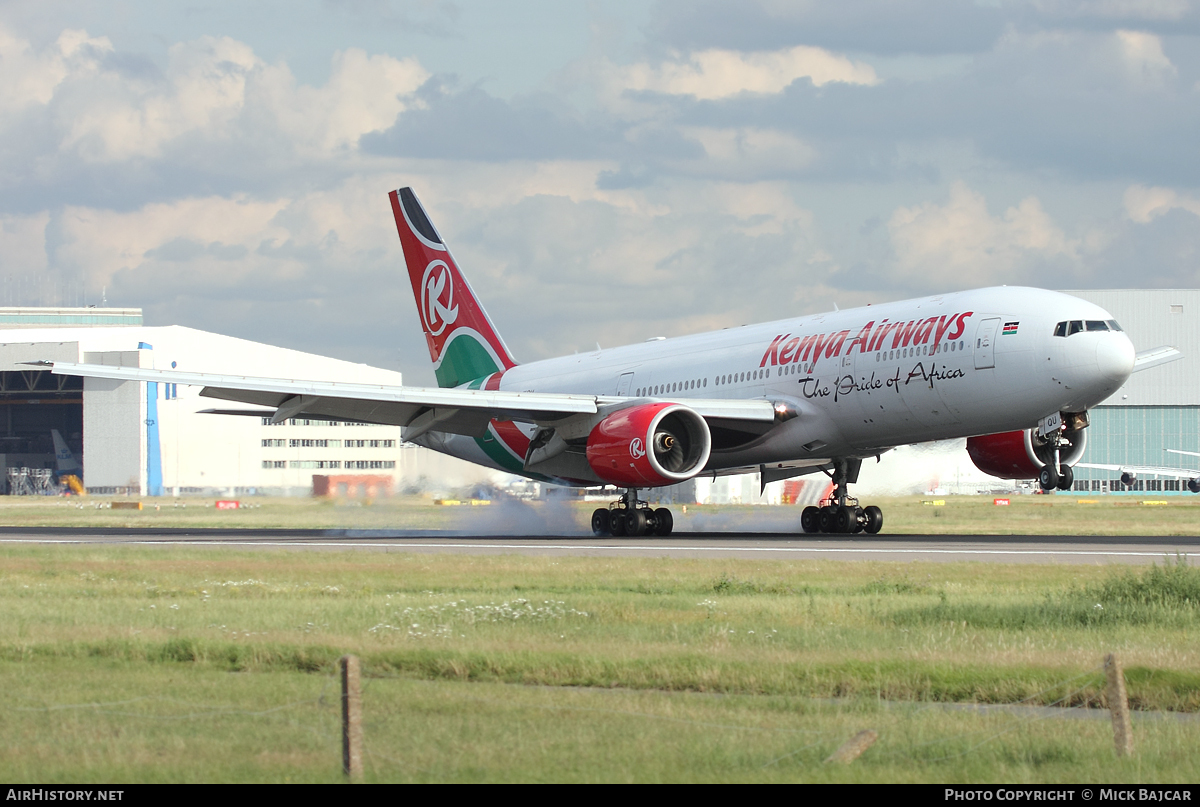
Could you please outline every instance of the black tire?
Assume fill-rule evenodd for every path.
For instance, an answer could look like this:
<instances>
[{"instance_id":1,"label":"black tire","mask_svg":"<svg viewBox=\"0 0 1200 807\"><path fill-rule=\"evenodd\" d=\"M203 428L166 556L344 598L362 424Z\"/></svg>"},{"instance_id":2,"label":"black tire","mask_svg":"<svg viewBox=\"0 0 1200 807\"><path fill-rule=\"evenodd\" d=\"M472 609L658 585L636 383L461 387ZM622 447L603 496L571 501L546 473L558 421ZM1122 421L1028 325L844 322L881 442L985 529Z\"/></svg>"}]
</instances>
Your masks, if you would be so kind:
<instances>
[{"instance_id":1,"label":"black tire","mask_svg":"<svg viewBox=\"0 0 1200 807\"><path fill-rule=\"evenodd\" d=\"M673 529L673 516L670 510L666 508L659 508L654 511L654 516L656 524L654 532L659 536L666 536L670 535Z\"/></svg>"},{"instance_id":2,"label":"black tire","mask_svg":"<svg viewBox=\"0 0 1200 807\"><path fill-rule=\"evenodd\" d=\"M819 509L818 525L820 533L830 533L834 532L835 526L835 521L834 508L827 507Z\"/></svg>"},{"instance_id":3,"label":"black tire","mask_svg":"<svg viewBox=\"0 0 1200 807\"><path fill-rule=\"evenodd\" d=\"M883 515L881 509L876 506L867 506L864 510L866 521L865 531L869 534L875 535L881 531L883 524Z\"/></svg>"},{"instance_id":4,"label":"black tire","mask_svg":"<svg viewBox=\"0 0 1200 807\"><path fill-rule=\"evenodd\" d=\"M801 527L804 533L815 533L820 531L820 510L814 506L808 506L803 509L801 516Z\"/></svg>"},{"instance_id":5,"label":"black tire","mask_svg":"<svg viewBox=\"0 0 1200 807\"><path fill-rule=\"evenodd\" d=\"M1045 491L1054 490L1057 486L1059 479L1059 475L1056 469L1051 465L1044 465L1039 472L1039 483L1041 488Z\"/></svg>"},{"instance_id":6,"label":"black tire","mask_svg":"<svg viewBox=\"0 0 1200 807\"><path fill-rule=\"evenodd\" d=\"M623 537L626 533L626 519L624 510L615 510L610 513L610 532L615 537Z\"/></svg>"},{"instance_id":7,"label":"black tire","mask_svg":"<svg viewBox=\"0 0 1200 807\"><path fill-rule=\"evenodd\" d=\"M645 535L647 531L648 519L645 511L638 509L628 510L625 517L625 534L631 537L639 537Z\"/></svg>"},{"instance_id":8,"label":"black tire","mask_svg":"<svg viewBox=\"0 0 1200 807\"><path fill-rule=\"evenodd\" d=\"M600 508L594 511L592 515L591 524L593 534L597 536L602 536L611 534L611 524L609 510Z\"/></svg>"},{"instance_id":9,"label":"black tire","mask_svg":"<svg viewBox=\"0 0 1200 807\"><path fill-rule=\"evenodd\" d=\"M1061 469L1057 486L1058 490L1066 491L1071 490L1073 485L1074 479L1073 469L1067 465L1063 465Z\"/></svg>"},{"instance_id":10,"label":"black tire","mask_svg":"<svg viewBox=\"0 0 1200 807\"><path fill-rule=\"evenodd\" d=\"M1200 479L1194 479L1196 478L1188 480L1187 485L1188 490L1193 493L1200 493Z\"/></svg>"},{"instance_id":11,"label":"black tire","mask_svg":"<svg viewBox=\"0 0 1200 807\"><path fill-rule=\"evenodd\" d=\"M834 516L836 532L843 534L849 534L853 533L856 525L855 508L847 506L842 506L837 508Z\"/></svg>"}]
</instances>

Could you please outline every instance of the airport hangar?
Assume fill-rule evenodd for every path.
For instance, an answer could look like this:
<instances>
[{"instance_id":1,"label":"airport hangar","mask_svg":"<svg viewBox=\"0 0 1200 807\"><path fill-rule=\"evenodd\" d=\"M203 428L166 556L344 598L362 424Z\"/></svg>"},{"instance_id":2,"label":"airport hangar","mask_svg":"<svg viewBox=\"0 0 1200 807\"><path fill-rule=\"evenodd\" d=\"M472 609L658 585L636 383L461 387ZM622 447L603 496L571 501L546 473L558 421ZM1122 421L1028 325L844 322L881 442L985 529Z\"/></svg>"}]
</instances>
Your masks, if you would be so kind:
<instances>
[{"instance_id":1,"label":"airport hangar","mask_svg":"<svg viewBox=\"0 0 1200 807\"><path fill-rule=\"evenodd\" d=\"M84 484L90 493L144 495L308 495L327 483L332 494L370 494L380 485L397 490L427 482L456 485L495 481L495 473L403 442L400 428L295 418L273 426L264 418L202 414L203 409L226 408L228 403L199 397L200 388L56 376L24 363L45 360L98 363L266 377L305 378L369 384L401 384L401 373L178 326L144 326L141 309L91 308L0 308L0 481L8 467L54 467L51 429L57 429L84 466ZM1184 359L1134 375L1118 393L1092 411L1084 462L1200 469L1200 458L1167 453L1167 448L1200 451L1200 289L1080 290L1066 292L1096 303L1110 311L1140 350L1168 344L1181 349ZM1171 479L1141 478L1129 489L1119 483L1114 472L1078 468L1075 483L1076 492L1182 491L1186 483Z\"/></svg>"},{"instance_id":2,"label":"airport hangar","mask_svg":"<svg viewBox=\"0 0 1200 807\"><path fill-rule=\"evenodd\" d=\"M328 380L349 383L401 385L401 373L178 326L144 326L141 309L91 308L0 308L0 485L6 481L8 468L54 468L56 459L50 430L58 430L83 467L83 484L89 493L139 495L312 495L315 481L334 495L373 497L427 484L466 485L490 481L494 472L401 441L401 427L294 418L275 425L261 417L202 414L205 409L255 409L250 406L200 396L200 387L59 376L24 363L51 360L266 377Z\"/></svg>"}]
</instances>

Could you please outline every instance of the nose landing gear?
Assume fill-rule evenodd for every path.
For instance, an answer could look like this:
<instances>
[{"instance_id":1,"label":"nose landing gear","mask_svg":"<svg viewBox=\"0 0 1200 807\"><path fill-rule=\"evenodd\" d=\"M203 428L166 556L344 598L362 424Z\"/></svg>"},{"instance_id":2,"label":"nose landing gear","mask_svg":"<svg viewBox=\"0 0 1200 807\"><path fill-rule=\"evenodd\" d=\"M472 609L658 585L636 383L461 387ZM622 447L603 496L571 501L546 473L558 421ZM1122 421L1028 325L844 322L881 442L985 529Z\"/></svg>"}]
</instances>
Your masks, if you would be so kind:
<instances>
[{"instance_id":1,"label":"nose landing gear","mask_svg":"<svg viewBox=\"0 0 1200 807\"><path fill-rule=\"evenodd\" d=\"M598 536L637 537L648 535L668 536L673 530L673 516L668 508L651 508L646 502L637 500L637 489L629 488L617 501L612 503L606 508L599 508L593 512L591 522L593 534Z\"/></svg>"},{"instance_id":2,"label":"nose landing gear","mask_svg":"<svg viewBox=\"0 0 1200 807\"><path fill-rule=\"evenodd\" d=\"M833 533L850 534L864 532L877 535L883 527L883 514L878 506L861 507L858 499L848 495L848 482L856 481L861 460L839 460L834 461L834 468L831 478L835 486L833 494L818 506L805 507L801 515L801 528L806 533Z\"/></svg>"},{"instance_id":3,"label":"nose landing gear","mask_svg":"<svg viewBox=\"0 0 1200 807\"><path fill-rule=\"evenodd\" d=\"M1057 490L1069 491L1073 486L1074 479L1072 467L1061 460L1062 449L1064 445L1069 449L1071 445L1060 431L1053 435L1054 444L1052 460L1040 469L1038 478L1039 484L1043 491Z\"/></svg>"}]
</instances>

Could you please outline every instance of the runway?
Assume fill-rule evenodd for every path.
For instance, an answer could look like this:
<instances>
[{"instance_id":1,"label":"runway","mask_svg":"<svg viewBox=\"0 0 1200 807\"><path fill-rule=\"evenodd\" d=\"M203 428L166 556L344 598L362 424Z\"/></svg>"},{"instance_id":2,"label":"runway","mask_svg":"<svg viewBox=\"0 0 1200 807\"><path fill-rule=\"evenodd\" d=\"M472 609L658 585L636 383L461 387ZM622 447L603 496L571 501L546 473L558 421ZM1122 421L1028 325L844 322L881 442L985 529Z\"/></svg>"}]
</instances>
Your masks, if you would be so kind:
<instances>
[{"instance_id":1,"label":"runway","mask_svg":"<svg viewBox=\"0 0 1200 807\"><path fill-rule=\"evenodd\" d=\"M730 533L683 533L664 538L601 538L579 535L533 536L489 536L430 531L368 530L273 530L0 528L0 545L89 545L231 549L258 549L577 556L644 556L674 558L710 558L833 559L841 560L1088 564L1151 564L1170 556L1200 553L1200 536L899 535L862 537L818 535Z\"/></svg>"}]
</instances>

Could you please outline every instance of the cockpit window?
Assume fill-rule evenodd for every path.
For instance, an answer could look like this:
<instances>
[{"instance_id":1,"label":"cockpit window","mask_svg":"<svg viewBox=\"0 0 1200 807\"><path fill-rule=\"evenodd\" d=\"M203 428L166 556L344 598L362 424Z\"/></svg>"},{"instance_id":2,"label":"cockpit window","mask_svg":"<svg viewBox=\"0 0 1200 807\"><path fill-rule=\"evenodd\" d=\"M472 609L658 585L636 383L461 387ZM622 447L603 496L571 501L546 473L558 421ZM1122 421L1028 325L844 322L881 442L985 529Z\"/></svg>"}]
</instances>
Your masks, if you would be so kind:
<instances>
[{"instance_id":1,"label":"cockpit window","mask_svg":"<svg viewBox=\"0 0 1200 807\"><path fill-rule=\"evenodd\" d=\"M1115 320L1099 321L1090 320L1086 321L1063 321L1056 324L1053 336L1064 337L1085 331L1089 332L1100 331L1123 331Z\"/></svg>"}]
</instances>

